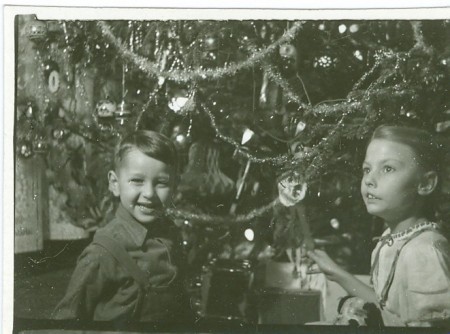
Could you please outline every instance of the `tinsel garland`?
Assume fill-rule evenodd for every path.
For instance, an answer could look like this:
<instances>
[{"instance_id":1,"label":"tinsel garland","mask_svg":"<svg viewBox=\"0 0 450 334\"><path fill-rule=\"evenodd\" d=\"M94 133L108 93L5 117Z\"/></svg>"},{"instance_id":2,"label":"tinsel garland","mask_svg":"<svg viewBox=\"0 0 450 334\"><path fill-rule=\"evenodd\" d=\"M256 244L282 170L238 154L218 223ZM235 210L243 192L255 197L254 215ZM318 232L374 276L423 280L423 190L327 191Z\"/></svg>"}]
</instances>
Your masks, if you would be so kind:
<instances>
[{"instance_id":1,"label":"tinsel garland","mask_svg":"<svg viewBox=\"0 0 450 334\"><path fill-rule=\"evenodd\" d=\"M286 79L284 79L279 71L272 65L266 62L262 65L263 69L268 74L269 78L275 82L278 86L282 88L283 92L291 102L292 101L296 103L303 108L308 109L309 105L305 104L298 95L294 91Z\"/></svg>"},{"instance_id":2,"label":"tinsel garland","mask_svg":"<svg viewBox=\"0 0 450 334\"><path fill-rule=\"evenodd\" d=\"M287 155L281 155L274 157L268 157L260 158L256 157L249 153L243 150L241 145L233 139L222 134L217 125L215 121L215 117L209 109L205 104L201 104L202 108L208 116L211 122L211 124L215 131L217 136L223 141L228 143L232 145L241 155L245 157L252 162L262 164L266 163L270 163L275 166L285 163L289 160Z\"/></svg>"},{"instance_id":3,"label":"tinsel garland","mask_svg":"<svg viewBox=\"0 0 450 334\"><path fill-rule=\"evenodd\" d=\"M108 24L103 21L98 21L98 25L104 37L116 47L120 56L125 60L132 63L139 69L152 76L161 77L172 80L176 82L186 82L203 79L216 80L228 76L234 76L238 71L252 67L277 50L280 45L288 42L293 39L300 30L302 26L302 22L294 22L291 28L284 33L279 39L261 51L254 53L248 58L242 62L236 63L223 67L212 69L200 69L200 68L189 70L174 70L168 71L160 69L158 64L152 62L128 49L126 45L117 39L112 32Z\"/></svg>"},{"instance_id":4,"label":"tinsel garland","mask_svg":"<svg viewBox=\"0 0 450 334\"><path fill-rule=\"evenodd\" d=\"M195 213L171 208L166 210L168 215L175 219L180 219L189 220L194 223L213 224L215 225L220 224L224 224L228 225L245 223L254 219L268 212L273 209L277 205L279 205L279 201L278 196L276 199L266 205L262 206L251 211L247 213L243 214L225 216L213 215L201 213Z\"/></svg>"}]
</instances>

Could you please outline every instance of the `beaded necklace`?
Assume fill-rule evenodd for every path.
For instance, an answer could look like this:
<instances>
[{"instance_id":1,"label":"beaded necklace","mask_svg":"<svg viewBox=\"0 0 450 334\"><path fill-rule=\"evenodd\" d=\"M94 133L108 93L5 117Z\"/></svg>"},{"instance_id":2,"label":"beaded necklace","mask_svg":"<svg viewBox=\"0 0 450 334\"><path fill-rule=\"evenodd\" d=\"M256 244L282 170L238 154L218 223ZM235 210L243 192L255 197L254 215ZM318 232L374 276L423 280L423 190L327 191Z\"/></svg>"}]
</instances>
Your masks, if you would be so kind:
<instances>
[{"instance_id":1,"label":"beaded necklace","mask_svg":"<svg viewBox=\"0 0 450 334\"><path fill-rule=\"evenodd\" d=\"M388 277L383 287L379 300L380 307L383 309L386 303L387 298L389 290L392 284L395 272L398 259L401 251L406 244L417 236L426 231L433 230L437 230L439 227L438 223L426 221L415 225L403 231L396 233L392 234L388 234L380 238L381 245L379 246L376 254L374 260L370 273L370 281L373 285L373 277L374 273L378 271L379 267L379 258L380 252L384 245L392 246L395 240L400 240L404 241L402 245L397 249Z\"/></svg>"}]
</instances>

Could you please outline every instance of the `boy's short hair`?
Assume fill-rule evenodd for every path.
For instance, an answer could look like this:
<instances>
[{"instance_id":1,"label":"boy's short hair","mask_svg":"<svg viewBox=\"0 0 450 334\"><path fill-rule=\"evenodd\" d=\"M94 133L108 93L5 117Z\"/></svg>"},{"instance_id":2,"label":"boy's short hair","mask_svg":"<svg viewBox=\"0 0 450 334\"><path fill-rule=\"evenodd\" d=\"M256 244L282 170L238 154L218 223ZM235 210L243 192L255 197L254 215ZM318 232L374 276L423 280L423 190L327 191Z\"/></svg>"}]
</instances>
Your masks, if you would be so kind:
<instances>
[{"instance_id":1,"label":"boy's short hair","mask_svg":"<svg viewBox=\"0 0 450 334\"><path fill-rule=\"evenodd\" d=\"M116 148L114 156L114 168L117 169L120 163L128 152L133 149L137 149L146 155L162 162L174 168L175 173L177 170L178 164L178 160L176 148L173 142L169 138L162 134L154 131L146 130L137 130L124 136L119 143Z\"/></svg>"}]
</instances>

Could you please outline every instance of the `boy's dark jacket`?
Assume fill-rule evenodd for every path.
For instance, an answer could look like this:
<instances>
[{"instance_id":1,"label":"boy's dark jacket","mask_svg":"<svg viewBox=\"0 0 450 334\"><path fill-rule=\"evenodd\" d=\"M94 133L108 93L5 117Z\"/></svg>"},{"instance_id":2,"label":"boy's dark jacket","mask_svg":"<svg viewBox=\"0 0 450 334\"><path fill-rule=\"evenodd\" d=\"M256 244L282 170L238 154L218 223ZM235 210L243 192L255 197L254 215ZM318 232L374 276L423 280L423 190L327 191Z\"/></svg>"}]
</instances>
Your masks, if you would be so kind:
<instances>
[{"instance_id":1,"label":"boy's dark jacket","mask_svg":"<svg viewBox=\"0 0 450 334\"><path fill-rule=\"evenodd\" d=\"M110 321L114 320L163 322L170 321L188 321L189 314L187 298L184 292L182 278L182 262L181 241L177 228L172 222L166 220L153 224L147 228L134 219L120 204L114 219L104 227L97 231L93 242L81 254L69 284L66 294L55 310L53 317L57 319L73 319L103 321ZM95 241L97 236L103 236L113 240L118 247L122 247L129 256L128 260L133 261L148 278L148 285L144 288L134 279L132 274L110 252Z\"/></svg>"}]
</instances>

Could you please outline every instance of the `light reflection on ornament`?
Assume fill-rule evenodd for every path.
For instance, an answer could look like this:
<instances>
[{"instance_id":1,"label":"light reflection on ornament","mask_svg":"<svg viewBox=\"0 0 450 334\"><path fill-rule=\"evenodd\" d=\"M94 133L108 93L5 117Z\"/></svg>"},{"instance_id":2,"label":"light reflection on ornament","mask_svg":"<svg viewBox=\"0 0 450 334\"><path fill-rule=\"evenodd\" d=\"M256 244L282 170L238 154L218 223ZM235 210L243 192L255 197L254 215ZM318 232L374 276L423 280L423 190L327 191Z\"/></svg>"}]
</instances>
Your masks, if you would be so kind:
<instances>
[{"instance_id":1,"label":"light reflection on ornament","mask_svg":"<svg viewBox=\"0 0 450 334\"><path fill-rule=\"evenodd\" d=\"M97 103L95 111L98 118L106 118L113 117L116 110L116 106L113 101L107 100L102 100Z\"/></svg>"},{"instance_id":2,"label":"light reflection on ornament","mask_svg":"<svg viewBox=\"0 0 450 334\"><path fill-rule=\"evenodd\" d=\"M168 107L172 110L176 112L179 112L185 105L189 99L188 97L178 96L180 97L172 97L168 105Z\"/></svg>"},{"instance_id":3,"label":"light reflection on ornament","mask_svg":"<svg viewBox=\"0 0 450 334\"><path fill-rule=\"evenodd\" d=\"M34 114L34 111L32 106L29 102L27 108L25 112L25 116L28 118L32 118Z\"/></svg>"},{"instance_id":4,"label":"light reflection on ornament","mask_svg":"<svg viewBox=\"0 0 450 334\"><path fill-rule=\"evenodd\" d=\"M43 137L39 137L34 143L33 148L34 152L39 153L44 153L47 151L48 145L46 141Z\"/></svg>"},{"instance_id":5,"label":"light reflection on ornament","mask_svg":"<svg viewBox=\"0 0 450 334\"><path fill-rule=\"evenodd\" d=\"M297 124L296 128L295 135L296 136L305 129L306 125L307 124L301 121Z\"/></svg>"},{"instance_id":6,"label":"light reflection on ornament","mask_svg":"<svg viewBox=\"0 0 450 334\"><path fill-rule=\"evenodd\" d=\"M347 26L344 24L342 24L338 26L339 33L343 34L347 30Z\"/></svg>"},{"instance_id":7,"label":"light reflection on ornament","mask_svg":"<svg viewBox=\"0 0 450 334\"><path fill-rule=\"evenodd\" d=\"M339 219L333 218L330 220L330 224L332 228L337 230L337 228L338 230L340 226L340 222L337 220Z\"/></svg>"},{"instance_id":8,"label":"light reflection on ornament","mask_svg":"<svg viewBox=\"0 0 450 334\"><path fill-rule=\"evenodd\" d=\"M251 229L249 228L245 230L244 233L245 238L249 241L253 241L254 239L254 231Z\"/></svg>"},{"instance_id":9,"label":"light reflection on ornament","mask_svg":"<svg viewBox=\"0 0 450 334\"><path fill-rule=\"evenodd\" d=\"M358 60L363 61L363 56L360 50L355 50L353 54Z\"/></svg>"},{"instance_id":10,"label":"light reflection on ornament","mask_svg":"<svg viewBox=\"0 0 450 334\"><path fill-rule=\"evenodd\" d=\"M351 26L350 24L349 31L352 33L356 33L359 29L359 25L357 24L352 24Z\"/></svg>"},{"instance_id":11,"label":"light reflection on ornament","mask_svg":"<svg viewBox=\"0 0 450 334\"><path fill-rule=\"evenodd\" d=\"M25 142L21 144L20 149L20 153L22 157L27 158L31 156L32 156L33 152L32 151L32 147L30 143L29 142Z\"/></svg>"},{"instance_id":12,"label":"light reflection on ornament","mask_svg":"<svg viewBox=\"0 0 450 334\"><path fill-rule=\"evenodd\" d=\"M178 134L175 139L178 143L183 144L186 140L186 136L182 134Z\"/></svg>"},{"instance_id":13,"label":"light reflection on ornament","mask_svg":"<svg viewBox=\"0 0 450 334\"><path fill-rule=\"evenodd\" d=\"M244 132L242 137L241 144L242 145L246 144L247 142L251 140L255 133L251 130L247 128L246 128Z\"/></svg>"},{"instance_id":14,"label":"light reflection on ornament","mask_svg":"<svg viewBox=\"0 0 450 334\"><path fill-rule=\"evenodd\" d=\"M318 29L322 31L325 30L325 24L321 23L320 25L319 23Z\"/></svg>"}]
</instances>

